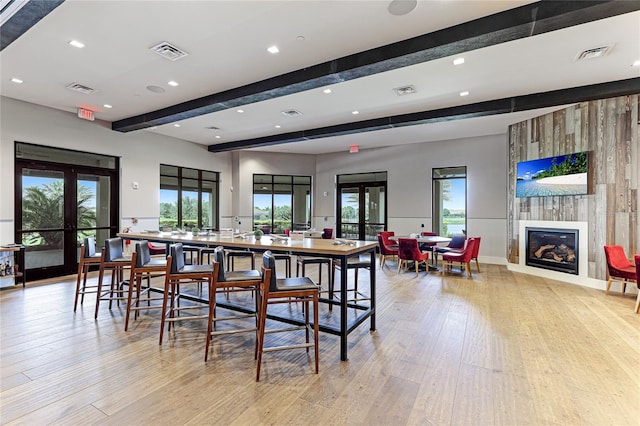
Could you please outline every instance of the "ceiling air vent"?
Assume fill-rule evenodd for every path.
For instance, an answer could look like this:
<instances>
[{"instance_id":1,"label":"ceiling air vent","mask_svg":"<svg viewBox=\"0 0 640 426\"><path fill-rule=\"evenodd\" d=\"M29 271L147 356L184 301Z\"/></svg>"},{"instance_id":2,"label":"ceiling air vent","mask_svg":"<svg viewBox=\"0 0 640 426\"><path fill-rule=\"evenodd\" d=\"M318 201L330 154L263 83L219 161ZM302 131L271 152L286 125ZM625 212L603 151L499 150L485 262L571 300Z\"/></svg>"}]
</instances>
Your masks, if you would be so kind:
<instances>
[{"instance_id":1,"label":"ceiling air vent","mask_svg":"<svg viewBox=\"0 0 640 426\"><path fill-rule=\"evenodd\" d=\"M286 116L291 117L301 116L302 114L302 113L296 110L284 110L286 111L281 111L281 115L282 114Z\"/></svg>"},{"instance_id":2,"label":"ceiling air vent","mask_svg":"<svg viewBox=\"0 0 640 426\"><path fill-rule=\"evenodd\" d=\"M393 89L394 93L398 96L413 94L417 92L416 87L412 85L408 85L406 86L395 88Z\"/></svg>"},{"instance_id":3,"label":"ceiling air vent","mask_svg":"<svg viewBox=\"0 0 640 426\"><path fill-rule=\"evenodd\" d=\"M614 45L609 45L607 46L603 46L589 49L579 52L576 56L576 61L588 59L592 59L604 56L610 52Z\"/></svg>"},{"instance_id":4,"label":"ceiling air vent","mask_svg":"<svg viewBox=\"0 0 640 426\"><path fill-rule=\"evenodd\" d=\"M95 92L96 90L78 83L72 83L65 87L67 88L74 91L80 92L86 94L91 94Z\"/></svg>"},{"instance_id":5,"label":"ceiling air vent","mask_svg":"<svg viewBox=\"0 0 640 426\"><path fill-rule=\"evenodd\" d=\"M162 42L150 48L150 50L171 61L175 61L184 57L188 55L188 53L171 44L167 42Z\"/></svg>"}]
</instances>

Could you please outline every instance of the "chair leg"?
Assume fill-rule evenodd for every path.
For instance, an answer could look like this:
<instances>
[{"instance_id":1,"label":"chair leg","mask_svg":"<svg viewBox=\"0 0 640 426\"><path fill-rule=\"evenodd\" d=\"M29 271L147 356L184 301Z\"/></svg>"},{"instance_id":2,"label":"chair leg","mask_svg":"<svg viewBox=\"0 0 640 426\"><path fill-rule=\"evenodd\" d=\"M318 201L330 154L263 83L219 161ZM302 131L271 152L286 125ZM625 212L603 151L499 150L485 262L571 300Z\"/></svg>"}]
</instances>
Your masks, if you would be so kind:
<instances>
[{"instance_id":1,"label":"chair leg","mask_svg":"<svg viewBox=\"0 0 640 426\"><path fill-rule=\"evenodd\" d=\"M419 265L420 262L416 261L414 261L416 276L417 277L418 277Z\"/></svg>"},{"instance_id":2,"label":"chair leg","mask_svg":"<svg viewBox=\"0 0 640 426\"><path fill-rule=\"evenodd\" d=\"M475 260L477 268L477 272L480 272L480 269L477 257Z\"/></svg>"},{"instance_id":3,"label":"chair leg","mask_svg":"<svg viewBox=\"0 0 640 426\"><path fill-rule=\"evenodd\" d=\"M207 362L208 358L209 349L211 338L213 318L216 306L216 291L217 289L213 287L212 283L209 279L208 285L209 297L209 304L208 323L206 338L205 354L204 361Z\"/></svg>"},{"instance_id":4,"label":"chair leg","mask_svg":"<svg viewBox=\"0 0 640 426\"><path fill-rule=\"evenodd\" d=\"M468 278L472 278L471 271L470 262L466 262L465 265L466 273Z\"/></svg>"},{"instance_id":5,"label":"chair leg","mask_svg":"<svg viewBox=\"0 0 640 426\"><path fill-rule=\"evenodd\" d=\"M635 313L639 313L640 309L640 288L639 288L636 302L635 307Z\"/></svg>"},{"instance_id":6,"label":"chair leg","mask_svg":"<svg viewBox=\"0 0 640 426\"><path fill-rule=\"evenodd\" d=\"M162 345L164 329L165 322L165 318L167 314L167 309L169 289L169 278L166 276L165 281L163 299L162 309L161 324L160 328L159 345Z\"/></svg>"},{"instance_id":7,"label":"chair leg","mask_svg":"<svg viewBox=\"0 0 640 426\"><path fill-rule=\"evenodd\" d=\"M607 295L609 294L610 288L613 280L612 277L609 277L606 288L605 293Z\"/></svg>"}]
</instances>

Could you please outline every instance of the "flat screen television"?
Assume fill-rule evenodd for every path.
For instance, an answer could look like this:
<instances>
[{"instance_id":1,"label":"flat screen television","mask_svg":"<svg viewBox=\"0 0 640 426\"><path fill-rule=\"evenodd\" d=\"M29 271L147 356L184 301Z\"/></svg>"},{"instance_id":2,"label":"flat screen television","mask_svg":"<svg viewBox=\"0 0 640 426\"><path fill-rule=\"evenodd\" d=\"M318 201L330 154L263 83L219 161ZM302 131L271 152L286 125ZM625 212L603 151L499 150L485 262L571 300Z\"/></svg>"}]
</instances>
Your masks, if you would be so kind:
<instances>
[{"instance_id":1,"label":"flat screen television","mask_svg":"<svg viewBox=\"0 0 640 426\"><path fill-rule=\"evenodd\" d=\"M535 197L546 196L579 195L588 194L588 152L581 152L521 162L517 163L516 197Z\"/></svg>"}]
</instances>

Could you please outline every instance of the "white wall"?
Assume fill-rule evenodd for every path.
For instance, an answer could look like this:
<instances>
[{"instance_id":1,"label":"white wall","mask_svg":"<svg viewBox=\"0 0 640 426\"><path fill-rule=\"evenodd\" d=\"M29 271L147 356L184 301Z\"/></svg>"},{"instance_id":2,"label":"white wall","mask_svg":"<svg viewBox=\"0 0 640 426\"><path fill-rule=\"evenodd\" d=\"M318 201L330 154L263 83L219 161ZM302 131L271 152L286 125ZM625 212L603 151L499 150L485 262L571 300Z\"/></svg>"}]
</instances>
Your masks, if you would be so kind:
<instances>
[{"instance_id":1,"label":"white wall","mask_svg":"<svg viewBox=\"0 0 640 426\"><path fill-rule=\"evenodd\" d=\"M159 163L221 172L220 199L221 227L237 227L232 218L240 216L243 228L248 230L252 215L252 178L254 173L304 175L313 176L313 213L312 226L318 229L335 226L335 178L336 174L382 171L388 172L388 228L400 234L419 231L423 222L426 230L431 229L431 169L436 167L467 166L468 200L468 236L482 236L480 256L482 262L506 263L506 183L507 135L500 135L363 150L356 154L340 153L321 155L280 154L251 151L215 154L207 152L206 147L146 131L122 133L112 131L107 123L82 121L73 114L2 97L0 101L0 162L2 182L0 186L0 245L13 242L14 225L13 182L14 141L31 143L117 156L121 157L121 221L119 229L129 226L131 216L141 220L135 229L157 229L159 209ZM131 184L139 181L140 189L134 190Z\"/></svg>"},{"instance_id":2,"label":"white wall","mask_svg":"<svg viewBox=\"0 0 640 426\"><path fill-rule=\"evenodd\" d=\"M278 174L298 176L314 176L315 170L315 160L316 156L312 155L261 152L255 151L241 151L236 154L238 159L237 166L234 170L234 194L237 198L238 210L234 214L238 216L242 224L242 230L250 230L253 216L253 174ZM220 192L229 191L229 187L223 185ZM312 205L315 201L315 197L312 192Z\"/></svg>"},{"instance_id":3,"label":"white wall","mask_svg":"<svg viewBox=\"0 0 640 426\"><path fill-rule=\"evenodd\" d=\"M388 175L388 229L400 234L421 231L420 224L425 224L425 230L430 230L432 213L431 196L431 178L432 168L455 166L467 166L467 179L468 235L483 237L480 252L481 262L506 264L506 193L507 135L499 135L363 150L356 154L338 153L316 156L315 191L317 195L314 214L317 228L327 215L330 219L329 226L335 227L335 176L339 174L386 171ZM327 197L323 196L324 192L328 193Z\"/></svg>"},{"instance_id":4,"label":"white wall","mask_svg":"<svg viewBox=\"0 0 640 426\"><path fill-rule=\"evenodd\" d=\"M136 229L157 229L159 213L159 163L221 172L222 185L231 181L231 157L229 153L214 154L207 151L207 147L145 131L123 133L112 131L108 123L81 120L74 114L19 101L1 96L0 101L0 174L1 178L0 193L0 244L14 243L14 141L50 146L116 156L121 157L121 171L120 230L131 224L130 217L140 219ZM223 218L231 216L231 200L229 191L221 191L221 223L225 225ZM139 183L138 191L131 188L134 181Z\"/></svg>"}]
</instances>

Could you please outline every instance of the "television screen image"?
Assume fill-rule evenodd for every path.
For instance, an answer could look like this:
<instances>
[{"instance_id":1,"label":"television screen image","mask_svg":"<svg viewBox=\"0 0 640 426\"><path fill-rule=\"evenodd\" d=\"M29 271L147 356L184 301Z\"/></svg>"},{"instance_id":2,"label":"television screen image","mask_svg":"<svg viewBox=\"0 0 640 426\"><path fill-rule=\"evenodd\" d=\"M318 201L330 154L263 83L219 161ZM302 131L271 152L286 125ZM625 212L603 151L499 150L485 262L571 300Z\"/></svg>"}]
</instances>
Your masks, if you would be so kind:
<instances>
[{"instance_id":1,"label":"television screen image","mask_svg":"<svg viewBox=\"0 0 640 426\"><path fill-rule=\"evenodd\" d=\"M527 197L573 195L583 195L588 193L588 152L578 152L580 153L568 154L517 163L516 197Z\"/></svg>"}]
</instances>

